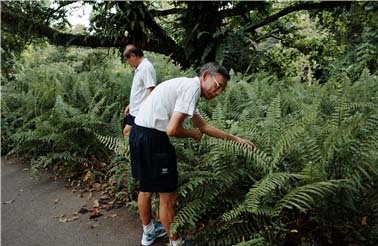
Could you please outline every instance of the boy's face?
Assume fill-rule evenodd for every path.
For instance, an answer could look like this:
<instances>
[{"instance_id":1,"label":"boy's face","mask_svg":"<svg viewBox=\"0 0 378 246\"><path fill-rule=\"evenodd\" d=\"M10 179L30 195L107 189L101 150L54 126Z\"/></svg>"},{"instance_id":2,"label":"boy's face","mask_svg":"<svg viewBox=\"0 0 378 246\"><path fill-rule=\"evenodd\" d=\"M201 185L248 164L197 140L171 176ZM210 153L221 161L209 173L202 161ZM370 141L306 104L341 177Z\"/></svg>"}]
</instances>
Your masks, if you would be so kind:
<instances>
[{"instance_id":1,"label":"boy's face","mask_svg":"<svg viewBox=\"0 0 378 246\"><path fill-rule=\"evenodd\" d=\"M222 90L223 92L227 85L227 79L225 78L220 74L214 73L216 74L210 74L209 72L205 72L203 75L203 82L201 85L201 95L207 99L211 99L221 94Z\"/></svg>"},{"instance_id":2,"label":"boy's face","mask_svg":"<svg viewBox=\"0 0 378 246\"><path fill-rule=\"evenodd\" d=\"M126 60L129 65L135 68L138 66L136 56L135 54L131 54L127 57L126 55L125 58Z\"/></svg>"}]
</instances>

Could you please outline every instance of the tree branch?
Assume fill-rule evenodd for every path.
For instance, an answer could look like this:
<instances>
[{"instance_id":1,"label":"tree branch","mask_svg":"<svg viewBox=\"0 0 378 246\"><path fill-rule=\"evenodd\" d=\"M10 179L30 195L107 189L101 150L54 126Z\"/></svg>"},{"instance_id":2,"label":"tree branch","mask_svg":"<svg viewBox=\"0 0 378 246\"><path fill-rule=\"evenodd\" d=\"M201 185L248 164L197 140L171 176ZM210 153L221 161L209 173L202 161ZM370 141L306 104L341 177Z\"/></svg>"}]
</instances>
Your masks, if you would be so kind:
<instances>
[{"instance_id":1,"label":"tree branch","mask_svg":"<svg viewBox=\"0 0 378 246\"><path fill-rule=\"evenodd\" d=\"M191 65L187 61L185 55L184 49L175 42L165 31L159 24L157 24L152 15L144 3L140 1L139 6L139 10L144 12L144 22L146 26L150 30L154 37L157 44L162 50L156 52L162 53L163 50L167 52L168 51L170 52L169 56L176 61L180 61L180 64L185 67L189 67Z\"/></svg>"},{"instance_id":2,"label":"tree branch","mask_svg":"<svg viewBox=\"0 0 378 246\"><path fill-rule=\"evenodd\" d=\"M57 30L40 21L37 21L32 19L9 11L4 8L1 9L2 28L11 33L16 33L21 35L25 35L25 30L28 30L28 34L38 37L46 37L50 43L60 46L78 46L94 48L105 47L110 47L121 48L126 46L130 41L126 36L120 36L115 38L95 35L89 35L64 33ZM185 67L188 65L181 47L180 47L171 41L154 37L148 40L143 50L160 53L168 56Z\"/></svg>"},{"instance_id":3,"label":"tree branch","mask_svg":"<svg viewBox=\"0 0 378 246\"><path fill-rule=\"evenodd\" d=\"M296 11L305 10L319 9L332 8L340 7L349 6L353 3L349 2L323 2L315 3L311 2L313 3L307 3L299 4L292 6L291 6L280 11L279 12L268 17L256 24L252 24L247 26L243 29L246 32L248 32L256 30L256 29L275 21L284 16Z\"/></svg>"},{"instance_id":4,"label":"tree branch","mask_svg":"<svg viewBox=\"0 0 378 246\"><path fill-rule=\"evenodd\" d=\"M150 10L150 12L151 16L156 17L165 16L173 14L177 14L184 10L183 8L171 8L173 9L161 10Z\"/></svg>"},{"instance_id":5,"label":"tree branch","mask_svg":"<svg viewBox=\"0 0 378 246\"><path fill-rule=\"evenodd\" d=\"M77 1L67 1L65 2L59 2L60 6L59 7L55 9L51 9L46 17L46 23L48 23L49 22L51 17L62 8L71 4L75 3Z\"/></svg>"},{"instance_id":6,"label":"tree branch","mask_svg":"<svg viewBox=\"0 0 378 246\"><path fill-rule=\"evenodd\" d=\"M227 9L223 10L220 11L220 15L223 17L228 17L240 15L243 15L250 12L252 10L257 10L262 7L262 6L267 4L266 2L262 2L258 1L259 2L253 1L240 1L235 7L231 9Z\"/></svg>"}]
</instances>

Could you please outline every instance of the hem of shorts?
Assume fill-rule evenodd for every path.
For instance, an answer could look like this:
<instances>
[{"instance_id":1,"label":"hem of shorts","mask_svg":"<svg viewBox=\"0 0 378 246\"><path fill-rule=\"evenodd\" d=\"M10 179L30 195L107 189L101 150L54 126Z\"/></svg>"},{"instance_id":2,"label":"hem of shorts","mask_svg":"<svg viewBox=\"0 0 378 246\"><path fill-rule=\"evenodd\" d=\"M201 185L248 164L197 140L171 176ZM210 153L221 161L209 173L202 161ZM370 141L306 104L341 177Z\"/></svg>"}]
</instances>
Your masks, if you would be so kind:
<instances>
[{"instance_id":1,"label":"hem of shorts","mask_svg":"<svg viewBox=\"0 0 378 246\"><path fill-rule=\"evenodd\" d=\"M139 188L141 192L151 192L166 193L177 192L177 186L176 188L168 189L159 189L159 187L148 189L150 188L147 188L145 189L140 186Z\"/></svg>"}]
</instances>

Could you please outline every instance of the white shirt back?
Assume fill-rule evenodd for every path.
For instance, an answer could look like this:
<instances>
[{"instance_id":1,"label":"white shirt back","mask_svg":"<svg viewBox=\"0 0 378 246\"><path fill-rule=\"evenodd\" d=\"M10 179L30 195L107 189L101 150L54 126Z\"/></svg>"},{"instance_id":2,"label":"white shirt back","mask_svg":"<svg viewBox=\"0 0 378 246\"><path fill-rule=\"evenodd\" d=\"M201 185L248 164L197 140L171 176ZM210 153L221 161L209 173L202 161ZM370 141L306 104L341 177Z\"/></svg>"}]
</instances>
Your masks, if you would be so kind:
<instances>
[{"instance_id":1,"label":"white shirt back","mask_svg":"<svg viewBox=\"0 0 378 246\"><path fill-rule=\"evenodd\" d=\"M190 119L194 114L198 114L196 108L201 94L200 81L198 77L191 78L181 77L182 78L177 78L166 81L160 84L155 88L142 105L135 119L135 123L140 126L155 129L166 132L166 129L173 112L179 112L187 114Z\"/></svg>"},{"instance_id":2,"label":"white shirt back","mask_svg":"<svg viewBox=\"0 0 378 246\"><path fill-rule=\"evenodd\" d=\"M153 65L149 62L147 58L143 58L142 62L138 66L135 70L131 89L130 96L130 114L135 117L138 113L139 110L142 103L148 96L147 92L147 88L156 86L156 73Z\"/></svg>"}]
</instances>

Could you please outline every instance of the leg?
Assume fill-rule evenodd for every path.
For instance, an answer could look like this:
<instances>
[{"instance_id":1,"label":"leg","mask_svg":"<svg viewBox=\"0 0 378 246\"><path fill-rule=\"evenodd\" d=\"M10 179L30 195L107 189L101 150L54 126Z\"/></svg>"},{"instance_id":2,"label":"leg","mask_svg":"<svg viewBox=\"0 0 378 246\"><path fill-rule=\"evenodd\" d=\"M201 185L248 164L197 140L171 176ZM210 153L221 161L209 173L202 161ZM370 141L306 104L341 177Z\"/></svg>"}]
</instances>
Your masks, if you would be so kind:
<instances>
[{"instance_id":1,"label":"leg","mask_svg":"<svg viewBox=\"0 0 378 246\"><path fill-rule=\"evenodd\" d=\"M139 192L138 197L138 207L140 218L142 222L143 225L148 225L151 221L151 199L152 193L148 192Z\"/></svg>"},{"instance_id":2,"label":"leg","mask_svg":"<svg viewBox=\"0 0 378 246\"><path fill-rule=\"evenodd\" d=\"M169 233L170 227L173 221L175 215L175 211L177 195L176 192L169 192L165 193L159 193L160 199L160 204L159 209L160 219L171 240L176 240L180 237L176 234L172 235Z\"/></svg>"}]
</instances>

